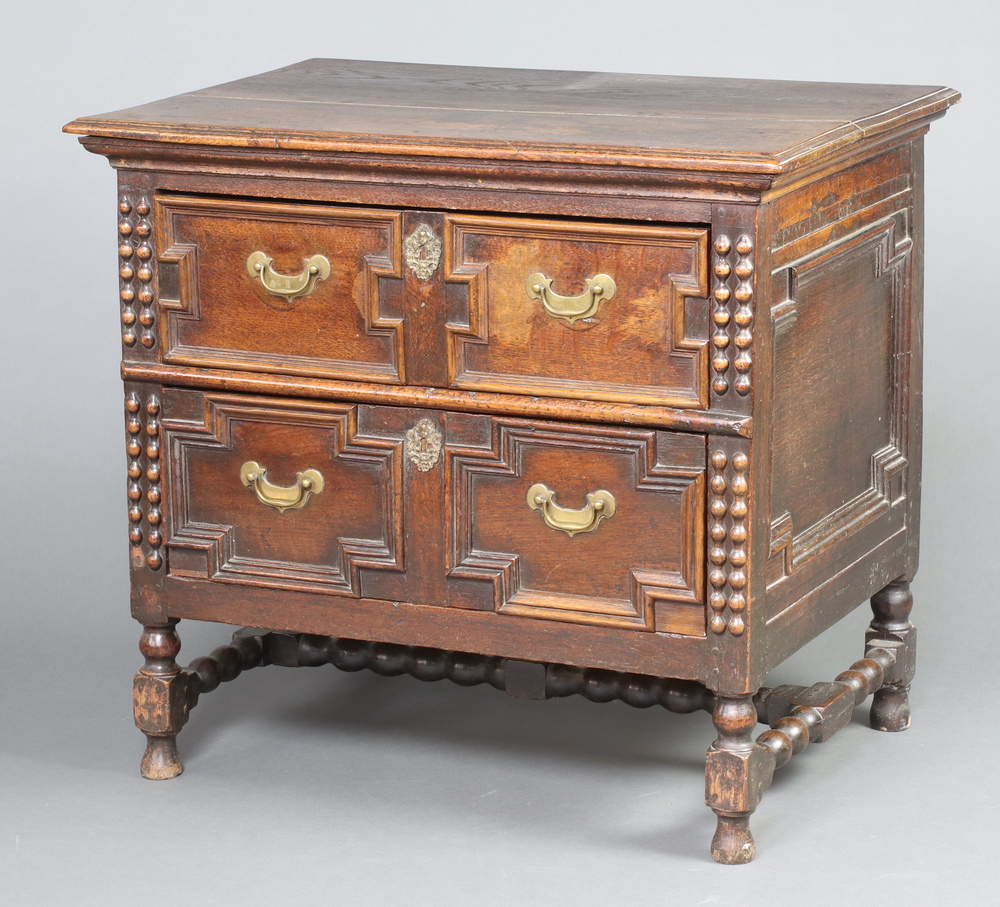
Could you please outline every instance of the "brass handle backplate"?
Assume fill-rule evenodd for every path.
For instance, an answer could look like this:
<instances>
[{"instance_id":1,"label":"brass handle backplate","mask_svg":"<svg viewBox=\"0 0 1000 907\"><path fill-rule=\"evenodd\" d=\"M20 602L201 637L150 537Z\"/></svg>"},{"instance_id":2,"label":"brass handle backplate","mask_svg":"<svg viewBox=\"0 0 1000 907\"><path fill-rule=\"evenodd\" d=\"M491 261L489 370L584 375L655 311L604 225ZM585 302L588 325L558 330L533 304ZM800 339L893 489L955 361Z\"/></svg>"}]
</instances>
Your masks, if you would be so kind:
<instances>
[{"instance_id":1,"label":"brass handle backplate","mask_svg":"<svg viewBox=\"0 0 1000 907\"><path fill-rule=\"evenodd\" d=\"M308 469L296 474L296 485L289 487L278 486L267 481L265 468L255 461L247 461L241 466L240 477L243 484L252 488L258 500L265 505L273 507L283 513L288 510L298 509L305 506L311 495L322 493L325 484L323 476L316 469Z\"/></svg>"},{"instance_id":2,"label":"brass handle backplate","mask_svg":"<svg viewBox=\"0 0 1000 907\"><path fill-rule=\"evenodd\" d=\"M573 510L562 507L555 503L555 493L544 484L539 483L531 486L527 493L527 504L530 509L540 511L547 526L553 529L567 533L571 537L578 533L594 531L602 519L612 517L616 510L616 500L610 492L603 490L597 490L586 495L586 504L581 510Z\"/></svg>"},{"instance_id":3,"label":"brass handle backplate","mask_svg":"<svg viewBox=\"0 0 1000 907\"><path fill-rule=\"evenodd\" d=\"M322 255L313 255L303 261L303 270L297 275L281 275L271 268L273 260L262 251L255 251L247 258L247 270L251 278L255 279L259 278L266 291L272 295L282 297L290 303L296 299L310 294L318 281L329 277L331 269L328 259Z\"/></svg>"},{"instance_id":4,"label":"brass handle backplate","mask_svg":"<svg viewBox=\"0 0 1000 907\"><path fill-rule=\"evenodd\" d=\"M552 280L539 273L533 273L526 280L526 290L529 298L541 301L544 308L550 316L564 320L571 324L578 320L588 318L596 314L602 300L609 300L615 295L617 288L615 281L607 274L598 274L586 280L587 289L582 295L566 297L553 293L551 288Z\"/></svg>"}]
</instances>

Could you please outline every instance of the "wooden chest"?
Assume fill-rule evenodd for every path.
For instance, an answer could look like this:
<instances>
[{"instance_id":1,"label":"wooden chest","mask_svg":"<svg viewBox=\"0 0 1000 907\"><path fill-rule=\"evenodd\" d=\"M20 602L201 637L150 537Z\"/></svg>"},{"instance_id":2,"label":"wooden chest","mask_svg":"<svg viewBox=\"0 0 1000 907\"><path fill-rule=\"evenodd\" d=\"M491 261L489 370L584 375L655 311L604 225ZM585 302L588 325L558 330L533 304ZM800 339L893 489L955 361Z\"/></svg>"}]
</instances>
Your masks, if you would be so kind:
<instances>
[{"instance_id":1,"label":"wooden chest","mask_svg":"<svg viewBox=\"0 0 1000 907\"><path fill-rule=\"evenodd\" d=\"M920 483L922 135L959 95L945 88L770 82L309 60L272 73L69 124L88 150L107 156L119 173L118 235L133 616L145 626L135 687L136 722L149 739L142 774L162 780L182 771L174 740L199 696L253 666L324 664L491 685L523 698L571 695L713 713L718 735L707 756L707 801L720 818L711 853L722 863L753 859L749 819L774 771L806 745L829 738L873 692L872 726L891 731L907 727L915 645L909 584L917 565ZM871 596L874 616L863 657L835 680L804 687L762 688L766 672ZM179 619L216 620L250 628L184 669L177 664Z\"/></svg>"}]
</instances>

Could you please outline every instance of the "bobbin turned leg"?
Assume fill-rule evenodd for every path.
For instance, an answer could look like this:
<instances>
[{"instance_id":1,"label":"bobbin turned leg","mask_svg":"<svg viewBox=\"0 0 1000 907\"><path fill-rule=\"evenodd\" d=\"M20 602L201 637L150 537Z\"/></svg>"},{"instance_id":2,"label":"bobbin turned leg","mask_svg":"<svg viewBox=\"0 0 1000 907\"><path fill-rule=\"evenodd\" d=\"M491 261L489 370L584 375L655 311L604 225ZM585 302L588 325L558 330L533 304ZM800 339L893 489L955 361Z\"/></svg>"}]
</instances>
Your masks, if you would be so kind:
<instances>
[{"instance_id":1,"label":"bobbin turned leg","mask_svg":"<svg viewBox=\"0 0 1000 907\"><path fill-rule=\"evenodd\" d=\"M741 864L750 862L755 857L755 845L750 829L749 819L759 802L763 792L770 784L775 765L774 753L769 749L753 741L751 734L759 718L752 698L720 698L713 712L713 720L719 736L708 751L706 766L706 802L717 815L717 828L711 844L711 853L714 860L724 864Z\"/></svg>"},{"instance_id":2,"label":"bobbin turned leg","mask_svg":"<svg viewBox=\"0 0 1000 907\"><path fill-rule=\"evenodd\" d=\"M887 675L883 686L875 693L870 714L870 723L873 728L885 731L902 731L910 726L910 709L908 695L915 668L916 629L908 619L912 606L912 595L908 581L899 578L872 597L871 604L874 616L866 636L866 642L875 639L894 639L904 643L898 650L896 663Z\"/></svg>"},{"instance_id":3,"label":"bobbin turned leg","mask_svg":"<svg viewBox=\"0 0 1000 907\"><path fill-rule=\"evenodd\" d=\"M184 770L176 745L176 736L188 719L190 705L189 680L175 660L181 646L175 627L179 620L172 618L162 625L146 625L138 646L146 661L134 679L134 709L136 726L146 734L147 746L140 767L142 775L147 779L164 780L175 777Z\"/></svg>"}]
</instances>

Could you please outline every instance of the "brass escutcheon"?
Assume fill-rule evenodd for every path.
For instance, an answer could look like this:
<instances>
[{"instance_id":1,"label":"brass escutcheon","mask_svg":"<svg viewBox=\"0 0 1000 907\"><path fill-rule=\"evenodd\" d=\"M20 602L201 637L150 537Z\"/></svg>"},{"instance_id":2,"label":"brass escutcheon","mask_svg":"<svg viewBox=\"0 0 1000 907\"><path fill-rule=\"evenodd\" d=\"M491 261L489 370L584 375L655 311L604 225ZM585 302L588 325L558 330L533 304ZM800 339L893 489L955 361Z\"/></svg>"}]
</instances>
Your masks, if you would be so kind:
<instances>
[{"instance_id":1,"label":"brass escutcheon","mask_svg":"<svg viewBox=\"0 0 1000 907\"><path fill-rule=\"evenodd\" d=\"M529 298L541 301L545 310L550 316L564 320L571 324L579 320L588 318L596 314L602 300L609 300L615 295L617 288L614 279L603 273L586 279L587 290L581 295L570 297L566 297L553 293L551 289L552 279L546 277L541 273L530 274L526 281L526 290Z\"/></svg>"},{"instance_id":2,"label":"brass escutcheon","mask_svg":"<svg viewBox=\"0 0 1000 907\"><path fill-rule=\"evenodd\" d=\"M323 476L316 469L308 469L296 474L296 485L289 487L278 486L267 481L265 468L255 461L246 461L240 469L240 477L243 484L251 488L260 502L276 509L283 513L289 510L299 509L305 506L311 495L322 493L325 484Z\"/></svg>"},{"instance_id":3,"label":"brass escutcheon","mask_svg":"<svg viewBox=\"0 0 1000 907\"><path fill-rule=\"evenodd\" d=\"M271 267L273 260L262 251L253 251L247 260L247 270L251 278L259 279L266 291L272 295L281 297L292 303L295 299L310 295L318 281L328 278L331 272L330 263L326 257L319 254L311 256L303 261L303 270L297 275L283 275L276 272Z\"/></svg>"},{"instance_id":4,"label":"brass escutcheon","mask_svg":"<svg viewBox=\"0 0 1000 907\"><path fill-rule=\"evenodd\" d=\"M428 225L421 223L405 240L403 246L404 255L407 265L418 279L426 279L430 278L439 265L443 246L441 240L436 237Z\"/></svg>"},{"instance_id":5,"label":"brass escutcheon","mask_svg":"<svg viewBox=\"0 0 1000 907\"><path fill-rule=\"evenodd\" d=\"M555 493L544 484L536 483L529 488L527 494L527 505L532 510L540 510L546 525L553 529L567 533L571 538L578 533L594 531L602 519L613 517L616 511L616 500L610 492L601 489L586 495L586 504L581 510L573 510L561 507L555 503Z\"/></svg>"},{"instance_id":6,"label":"brass escutcheon","mask_svg":"<svg viewBox=\"0 0 1000 907\"><path fill-rule=\"evenodd\" d=\"M420 471L426 472L433 468L438 461L443 445L443 438L441 433L430 419L423 418L405 433L405 447L408 458Z\"/></svg>"}]
</instances>

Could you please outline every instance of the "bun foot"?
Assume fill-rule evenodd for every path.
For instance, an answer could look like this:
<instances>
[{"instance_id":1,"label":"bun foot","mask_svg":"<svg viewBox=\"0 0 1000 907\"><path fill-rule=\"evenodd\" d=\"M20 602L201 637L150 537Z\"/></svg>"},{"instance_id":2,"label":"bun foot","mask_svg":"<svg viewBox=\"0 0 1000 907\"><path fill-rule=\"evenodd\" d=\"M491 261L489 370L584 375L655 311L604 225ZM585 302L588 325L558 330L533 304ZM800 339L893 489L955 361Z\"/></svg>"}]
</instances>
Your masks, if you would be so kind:
<instances>
[{"instance_id":1,"label":"bun foot","mask_svg":"<svg viewBox=\"0 0 1000 907\"><path fill-rule=\"evenodd\" d=\"M883 731L894 732L906 730L911 724L911 715L907 689L889 686L882 688L875 693L870 713L870 724L872 728Z\"/></svg>"},{"instance_id":2,"label":"bun foot","mask_svg":"<svg viewBox=\"0 0 1000 907\"><path fill-rule=\"evenodd\" d=\"M717 828L711 844L711 855L716 862L727 865L739 865L749 863L754 859L756 852L755 843L751 833L749 816L734 817L718 815Z\"/></svg>"},{"instance_id":3,"label":"bun foot","mask_svg":"<svg viewBox=\"0 0 1000 907\"><path fill-rule=\"evenodd\" d=\"M157 736L147 735L147 747L141 762L140 769L142 776L151 780L168 780L177 776L183 772L183 764L178 752L176 744L176 735L164 736Z\"/></svg>"}]
</instances>

